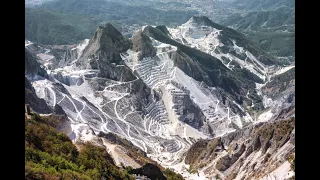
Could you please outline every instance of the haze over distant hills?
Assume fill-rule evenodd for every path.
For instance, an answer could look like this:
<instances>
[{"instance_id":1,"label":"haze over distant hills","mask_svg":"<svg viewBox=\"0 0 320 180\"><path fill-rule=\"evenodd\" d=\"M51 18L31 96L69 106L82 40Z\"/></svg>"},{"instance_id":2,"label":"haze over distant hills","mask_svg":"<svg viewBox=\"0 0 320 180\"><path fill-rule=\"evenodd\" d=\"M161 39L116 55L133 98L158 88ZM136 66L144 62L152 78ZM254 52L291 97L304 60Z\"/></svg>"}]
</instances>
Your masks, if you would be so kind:
<instances>
[{"instance_id":1,"label":"haze over distant hills","mask_svg":"<svg viewBox=\"0 0 320 180\"><path fill-rule=\"evenodd\" d=\"M203 15L207 16L215 22L228 26L243 33L252 41L257 44L263 49L277 56L286 58L291 62L294 58L294 34L295 2L292 0L284 0L278 1L270 0L264 1L256 0L252 1L238 0L211 1L201 0L186 0L178 2L174 0L151 0L147 1L137 0L97 0L93 1L83 0L62 0L34 1L26 0L26 16L28 17L26 23L26 37L30 40L46 44L62 44L75 43L81 39L88 38L94 33L94 27L107 22L113 23L115 27L127 37L131 37L132 33L142 25L165 25L170 27L184 23L191 17L195 15ZM66 29L68 29L69 35L64 35ZM47 31L46 35L41 34ZM30 11L30 7L35 9Z\"/></svg>"}]
</instances>

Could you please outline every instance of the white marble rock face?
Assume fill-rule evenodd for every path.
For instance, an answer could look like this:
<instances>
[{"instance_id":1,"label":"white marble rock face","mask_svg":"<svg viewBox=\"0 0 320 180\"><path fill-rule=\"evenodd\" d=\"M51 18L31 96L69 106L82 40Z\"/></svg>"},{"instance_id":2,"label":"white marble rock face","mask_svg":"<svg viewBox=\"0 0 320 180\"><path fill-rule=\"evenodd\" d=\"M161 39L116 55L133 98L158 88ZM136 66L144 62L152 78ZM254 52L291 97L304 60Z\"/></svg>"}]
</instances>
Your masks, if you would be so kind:
<instances>
[{"instance_id":1,"label":"white marble rock face","mask_svg":"<svg viewBox=\"0 0 320 180\"><path fill-rule=\"evenodd\" d=\"M217 137L235 131L255 122L257 118L249 114L248 110L234 101L223 98L218 87L211 87L204 82L200 82L189 76L177 66L171 55L178 51L177 47L169 44L163 43L151 37L148 37L156 52L155 56L139 58L139 53L130 49L123 51L121 49L110 55L103 52L96 52L91 45L98 46L93 40L85 40L73 48L67 63L61 63L54 68L48 71L49 79L42 78L37 75L33 77L26 75L36 91L37 96L44 99L49 106L60 105L66 113L71 125L72 133L69 127L63 129L74 139L80 138L85 141L89 140L101 131L106 133L111 132L130 141L136 146L147 153L149 157L160 163L163 167L170 167L192 179L192 175L185 169L184 154L197 139L203 139ZM175 28L169 28L170 36L173 40L179 41L190 47L195 48L219 59L230 72L234 68L231 62L237 63L241 68L245 68L252 73L264 80L272 73L266 74L266 65L260 62L248 50L238 46L234 40L232 48L238 53L246 55L246 60L242 60L232 54L223 54L215 49L223 45L219 38L221 30L203 25L200 26L191 19L187 23ZM274 116L271 110L265 112L259 116L258 121L270 121ZM98 67L84 66L86 62L95 62ZM92 59L87 53L92 51L99 55ZM120 63L111 63L113 58L118 59L118 54L121 59ZM266 107L274 100L263 99ZM287 69L275 70L275 74L283 73ZM222 56L227 57L231 61L226 63L222 60ZM261 89L262 84L257 84L257 91ZM44 66L50 63L50 59L46 59ZM26 48L33 43L26 41ZM93 132L86 133L85 129L89 129ZM280 104L284 101L277 100ZM201 174L201 179L206 176Z\"/></svg>"}]
</instances>

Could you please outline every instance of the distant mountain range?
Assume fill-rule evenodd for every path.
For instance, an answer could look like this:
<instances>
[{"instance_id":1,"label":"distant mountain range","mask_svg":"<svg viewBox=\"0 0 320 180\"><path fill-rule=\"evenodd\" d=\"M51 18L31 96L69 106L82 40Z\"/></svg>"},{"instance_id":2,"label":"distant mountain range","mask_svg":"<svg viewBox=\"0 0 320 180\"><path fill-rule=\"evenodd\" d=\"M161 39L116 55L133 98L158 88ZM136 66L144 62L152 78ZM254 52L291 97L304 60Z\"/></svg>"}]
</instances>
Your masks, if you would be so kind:
<instances>
[{"instance_id":1,"label":"distant mountain range","mask_svg":"<svg viewBox=\"0 0 320 180\"><path fill-rule=\"evenodd\" d=\"M100 0L91 1L87 0L51 0L49 1L26 1L26 38L33 41L45 44L70 44L75 43L82 39L90 38L94 32L96 26L109 22L113 24L124 36L129 37L142 25L165 25L169 27L173 27L185 22L191 17L195 15L205 15L222 25L230 27L243 33L253 42L257 44L263 49L272 54L286 59L291 62L294 61L295 56L294 45L295 33L294 35L295 24L294 20L295 16L295 2L292 0L284 0L278 1L270 0L264 1L256 0L252 1L240 0L213 1L199 0L187 0L179 2L172 0L155 0L151 1L133 0L130 1ZM31 3L40 5L34 6L30 6ZM27 9L31 7L33 10Z\"/></svg>"}]
</instances>

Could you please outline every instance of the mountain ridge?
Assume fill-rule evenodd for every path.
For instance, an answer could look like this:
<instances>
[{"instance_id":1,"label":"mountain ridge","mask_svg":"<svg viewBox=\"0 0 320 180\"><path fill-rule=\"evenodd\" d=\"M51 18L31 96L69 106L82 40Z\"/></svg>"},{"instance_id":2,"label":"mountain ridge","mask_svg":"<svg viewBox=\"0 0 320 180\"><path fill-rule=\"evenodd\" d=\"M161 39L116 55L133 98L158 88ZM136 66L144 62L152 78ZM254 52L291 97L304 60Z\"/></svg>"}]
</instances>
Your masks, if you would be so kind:
<instances>
[{"instance_id":1,"label":"mountain ridge","mask_svg":"<svg viewBox=\"0 0 320 180\"><path fill-rule=\"evenodd\" d=\"M31 82L37 96L45 99L48 106L52 107L59 105L67 115L72 126L73 140L95 141L98 135L112 133L129 141L154 161L166 168L172 168L188 180L198 176L189 169L184 158L189 148L200 139L210 139L220 137L253 126L261 121L271 121L286 114L291 118L294 114L285 111L277 112L273 109L283 110L287 107L294 107L294 102L286 90L278 99L266 96L263 83L276 82L276 75L288 72L288 68L284 68L276 64L265 64L257 57L250 52L250 48L243 47L235 40L229 37L220 30L210 26L203 25L199 26L192 23L190 18L186 23L174 28L146 26L142 27L129 39L125 38L111 23L98 27L96 32L90 40L83 41L78 45L66 47L65 51L73 55L57 57L53 55L58 51L55 46L46 46L47 50L44 54L56 57L42 62L48 73L48 77L44 78L37 74L32 79L27 72L25 77ZM50 61L59 62L68 62L49 68ZM135 158L131 158L130 163L137 165ZM208 174L200 172L201 176L205 178ZM115 146L106 143L107 147L111 148ZM28 43L26 49L33 45ZM285 102L282 97L290 99ZM270 90L275 93L275 88ZM84 133L87 128L89 133Z\"/></svg>"}]
</instances>

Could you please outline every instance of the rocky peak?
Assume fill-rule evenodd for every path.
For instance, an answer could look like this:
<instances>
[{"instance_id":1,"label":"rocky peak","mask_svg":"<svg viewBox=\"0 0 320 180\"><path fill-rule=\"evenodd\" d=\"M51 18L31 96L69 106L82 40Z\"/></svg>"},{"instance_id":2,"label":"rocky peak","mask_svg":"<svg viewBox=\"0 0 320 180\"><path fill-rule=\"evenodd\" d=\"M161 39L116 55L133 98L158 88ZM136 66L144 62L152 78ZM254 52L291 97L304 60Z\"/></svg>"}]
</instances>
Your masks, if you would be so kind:
<instances>
[{"instance_id":1,"label":"rocky peak","mask_svg":"<svg viewBox=\"0 0 320 180\"><path fill-rule=\"evenodd\" d=\"M132 44L130 40L122 36L120 32L109 23L102 26L99 26L93 37L89 41L82 54L75 65L83 69L92 69L99 70L99 74L98 76L114 80L127 81L134 80L135 78L130 69L125 65L120 55L121 52L124 52L130 48Z\"/></svg>"},{"instance_id":2,"label":"rocky peak","mask_svg":"<svg viewBox=\"0 0 320 180\"><path fill-rule=\"evenodd\" d=\"M116 48L117 51L121 52L125 51L130 47L130 43L128 39L124 38L122 35L112 24L108 23L106 24L98 27L97 31L95 32L94 37L90 40L97 43L99 43L101 50L104 50L104 48L108 48L112 47Z\"/></svg>"},{"instance_id":3,"label":"rocky peak","mask_svg":"<svg viewBox=\"0 0 320 180\"><path fill-rule=\"evenodd\" d=\"M140 30L139 31L135 33L134 37L132 39L133 47L132 47L134 51L139 52L140 52L138 57L139 59L140 60L145 57L152 57L156 55L156 50L152 45L151 39Z\"/></svg>"},{"instance_id":4,"label":"rocky peak","mask_svg":"<svg viewBox=\"0 0 320 180\"><path fill-rule=\"evenodd\" d=\"M79 59L78 64L82 64L80 65L85 66L88 64L84 62L86 62L88 58L93 60L97 60L97 59L109 62L118 64L121 60L119 53L123 52L129 49L131 45L130 41L124 37L122 35L118 30L109 23L106 24L102 26L99 26L94 35L90 40L88 46L84 49L83 53ZM93 65L93 64L89 62L92 68L96 68L97 64Z\"/></svg>"}]
</instances>

